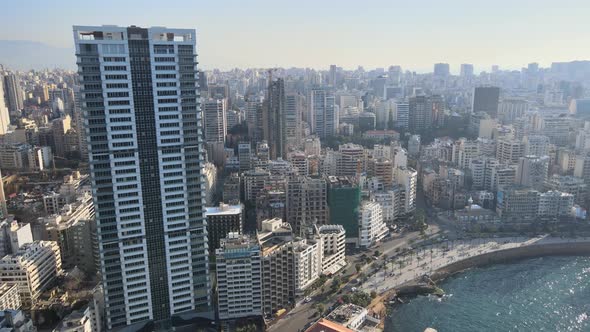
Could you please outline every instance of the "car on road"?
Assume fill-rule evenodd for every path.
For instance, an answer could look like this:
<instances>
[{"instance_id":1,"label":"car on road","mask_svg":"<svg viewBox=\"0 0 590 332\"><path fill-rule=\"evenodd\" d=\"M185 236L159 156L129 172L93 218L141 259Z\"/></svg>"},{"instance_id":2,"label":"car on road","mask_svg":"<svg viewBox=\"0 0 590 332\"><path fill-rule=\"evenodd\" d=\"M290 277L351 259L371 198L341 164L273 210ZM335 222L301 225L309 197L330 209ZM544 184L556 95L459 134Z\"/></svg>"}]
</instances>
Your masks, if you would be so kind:
<instances>
[{"instance_id":1,"label":"car on road","mask_svg":"<svg viewBox=\"0 0 590 332\"><path fill-rule=\"evenodd\" d=\"M311 300L311 297L307 297L304 299L304 303L308 303L311 302L312 298Z\"/></svg>"}]
</instances>

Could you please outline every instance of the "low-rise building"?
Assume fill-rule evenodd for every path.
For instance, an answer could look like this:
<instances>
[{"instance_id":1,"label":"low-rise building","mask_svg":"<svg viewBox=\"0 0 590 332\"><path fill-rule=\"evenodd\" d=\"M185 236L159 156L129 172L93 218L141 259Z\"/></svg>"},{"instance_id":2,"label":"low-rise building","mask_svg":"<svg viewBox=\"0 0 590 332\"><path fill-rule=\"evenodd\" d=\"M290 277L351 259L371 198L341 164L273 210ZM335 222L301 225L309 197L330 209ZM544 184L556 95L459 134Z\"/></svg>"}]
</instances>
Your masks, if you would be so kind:
<instances>
[{"instance_id":1,"label":"low-rise building","mask_svg":"<svg viewBox=\"0 0 590 332\"><path fill-rule=\"evenodd\" d=\"M371 330L371 327L375 327L379 322L379 320L371 317L367 309L357 305L349 303L350 304L342 304L331 312L326 318L331 321L339 324L354 331L360 331Z\"/></svg>"},{"instance_id":2,"label":"low-rise building","mask_svg":"<svg viewBox=\"0 0 590 332\"><path fill-rule=\"evenodd\" d=\"M5 310L0 312L0 331L5 332L37 332L37 329L34 325L32 320L25 315L23 311L19 310Z\"/></svg>"},{"instance_id":3,"label":"low-rise building","mask_svg":"<svg viewBox=\"0 0 590 332\"><path fill-rule=\"evenodd\" d=\"M88 306L84 308L73 312L66 316L52 332L97 332L101 331L93 324L93 315L91 307Z\"/></svg>"},{"instance_id":4,"label":"low-rise building","mask_svg":"<svg viewBox=\"0 0 590 332\"><path fill-rule=\"evenodd\" d=\"M17 284L23 305L26 308L31 306L34 301L40 296L43 291L47 290L62 272L60 251L57 242L49 241L36 241L22 246L17 253L3 257L0 261L0 282L4 283Z\"/></svg>"}]
</instances>

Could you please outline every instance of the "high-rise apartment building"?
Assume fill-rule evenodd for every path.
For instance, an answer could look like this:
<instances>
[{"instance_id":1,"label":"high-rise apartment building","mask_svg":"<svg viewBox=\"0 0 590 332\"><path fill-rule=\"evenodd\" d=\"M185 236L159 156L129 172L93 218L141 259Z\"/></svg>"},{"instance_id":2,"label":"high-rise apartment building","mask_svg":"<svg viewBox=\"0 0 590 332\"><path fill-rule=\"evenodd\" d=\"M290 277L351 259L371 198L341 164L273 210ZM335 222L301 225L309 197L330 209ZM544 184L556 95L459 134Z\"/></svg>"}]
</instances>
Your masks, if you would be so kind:
<instances>
[{"instance_id":1,"label":"high-rise apartment building","mask_svg":"<svg viewBox=\"0 0 590 332\"><path fill-rule=\"evenodd\" d=\"M4 135L8 132L8 128L10 124L10 120L9 111L6 100L5 96L6 94L4 90L4 80L2 80L0 75L0 135Z\"/></svg>"},{"instance_id":2,"label":"high-rise apartment building","mask_svg":"<svg viewBox=\"0 0 590 332\"><path fill-rule=\"evenodd\" d=\"M313 224L320 225L324 225L328 223L327 187L326 179L319 177L312 177L300 176L289 180L287 187L286 217L293 230L296 235L301 235L310 230Z\"/></svg>"},{"instance_id":3,"label":"high-rise apartment building","mask_svg":"<svg viewBox=\"0 0 590 332\"><path fill-rule=\"evenodd\" d=\"M18 284L19 289L19 294L24 307L30 308L39 297L43 291L47 290L62 272L60 251L57 243L52 241L35 241L37 242L28 243L20 247L18 251L12 255L7 255L0 259L0 283Z\"/></svg>"},{"instance_id":4,"label":"high-rise apartment building","mask_svg":"<svg viewBox=\"0 0 590 332\"><path fill-rule=\"evenodd\" d=\"M487 113L493 118L497 118L498 112L499 101L500 89L499 87L476 87L473 94L472 109L472 113L483 112Z\"/></svg>"},{"instance_id":5,"label":"high-rise apartment building","mask_svg":"<svg viewBox=\"0 0 590 332\"><path fill-rule=\"evenodd\" d=\"M395 114L396 114L395 118L394 127L407 129L409 126L409 103L400 102L396 103Z\"/></svg>"},{"instance_id":6,"label":"high-rise apartment building","mask_svg":"<svg viewBox=\"0 0 590 332\"><path fill-rule=\"evenodd\" d=\"M242 234L243 230L243 205L228 205L221 202L218 207L207 207L205 212L207 219L208 241L209 250L213 253L220 247L221 240L227 237L230 232Z\"/></svg>"},{"instance_id":7,"label":"high-rise apartment building","mask_svg":"<svg viewBox=\"0 0 590 332\"><path fill-rule=\"evenodd\" d=\"M322 138L333 136L337 134L337 129L339 124L337 107L335 104L335 98L333 92L326 88L315 88L311 90L309 103L310 111L312 118L310 121L312 126L312 131Z\"/></svg>"},{"instance_id":8,"label":"high-rise apartment building","mask_svg":"<svg viewBox=\"0 0 590 332\"><path fill-rule=\"evenodd\" d=\"M358 236L358 225L357 221L360 203L361 201L361 195L359 186L346 177L327 176L328 194L328 200L330 224L342 225L346 233L346 237L356 239Z\"/></svg>"},{"instance_id":9,"label":"high-rise apartment building","mask_svg":"<svg viewBox=\"0 0 590 332\"><path fill-rule=\"evenodd\" d=\"M438 63L434 64L434 76L441 77L446 77L450 75L450 67L448 63Z\"/></svg>"},{"instance_id":10,"label":"high-rise apartment building","mask_svg":"<svg viewBox=\"0 0 590 332\"><path fill-rule=\"evenodd\" d=\"M549 167L549 157L547 156L526 155L526 156L520 158L519 160L515 182L517 184L533 188L538 190L542 190L548 175Z\"/></svg>"},{"instance_id":11,"label":"high-rise apartment building","mask_svg":"<svg viewBox=\"0 0 590 332\"><path fill-rule=\"evenodd\" d=\"M208 99L201 102L202 108L204 124L204 138L206 143L224 142L227 134L227 126L226 119L227 103L226 99Z\"/></svg>"},{"instance_id":12,"label":"high-rise apartment building","mask_svg":"<svg viewBox=\"0 0 590 332\"><path fill-rule=\"evenodd\" d=\"M241 235L236 232L230 232L225 238L221 240L221 247L216 250L217 300L217 309L220 319L224 320L229 319L234 319L252 316L262 316L262 271L261 248L257 241L246 235Z\"/></svg>"},{"instance_id":13,"label":"high-rise apartment building","mask_svg":"<svg viewBox=\"0 0 590 332\"><path fill-rule=\"evenodd\" d=\"M20 113L23 108L23 95L18 77L13 73L6 73L3 78L4 80L4 92L7 105L10 115L16 118L16 117L20 116Z\"/></svg>"},{"instance_id":14,"label":"high-rise apartment building","mask_svg":"<svg viewBox=\"0 0 590 332\"><path fill-rule=\"evenodd\" d=\"M432 127L433 115L432 104L429 99L426 95L419 95L409 98L409 127L410 131L415 132L421 132L428 129Z\"/></svg>"},{"instance_id":15,"label":"high-rise apartment building","mask_svg":"<svg viewBox=\"0 0 590 332\"><path fill-rule=\"evenodd\" d=\"M175 314L199 311L210 312L210 289L206 224L203 213L202 177L203 151L200 129L199 93L197 89L196 31L189 29L171 29L160 27L75 26L73 30L81 84L81 107L85 117L101 265L105 302L105 321L108 329L152 321L164 324Z\"/></svg>"},{"instance_id":16,"label":"high-rise apartment building","mask_svg":"<svg viewBox=\"0 0 590 332\"><path fill-rule=\"evenodd\" d=\"M267 97L264 101L263 106L263 116L262 121L263 131L263 139L268 142L270 149L270 158L275 159L279 157L286 159L286 119L285 115L286 107L286 103L284 83L283 79L280 78L270 82L268 88Z\"/></svg>"},{"instance_id":17,"label":"high-rise apartment building","mask_svg":"<svg viewBox=\"0 0 590 332\"><path fill-rule=\"evenodd\" d=\"M364 248L368 248L385 237L388 233L388 229L383 218L381 206L375 202L364 202L360 207L358 219L359 235L359 239L358 246Z\"/></svg>"},{"instance_id":18,"label":"high-rise apartment building","mask_svg":"<svg viewBox=\"0 0 590 332\"><path fill-rule=\"evenodd\" d=\"M302 125L301 121L304 104L305 99L303 95L295 93L288 93L285 97L285 136L287 149L298 147L302 141ZM286 154L289 151L285 151Z\"/></svg>"},{"instance_id":19,"label":"high-rise apartment building","mask_svg":"<svg viewBox=\"0 0 590 332\"><path fill-rule=\"evenodd\" d=\"M473 64L461 64L460 67L460 76L462 77L469 78L473 76L474 74L474 68Z\"/></svg>"}]
</instances>

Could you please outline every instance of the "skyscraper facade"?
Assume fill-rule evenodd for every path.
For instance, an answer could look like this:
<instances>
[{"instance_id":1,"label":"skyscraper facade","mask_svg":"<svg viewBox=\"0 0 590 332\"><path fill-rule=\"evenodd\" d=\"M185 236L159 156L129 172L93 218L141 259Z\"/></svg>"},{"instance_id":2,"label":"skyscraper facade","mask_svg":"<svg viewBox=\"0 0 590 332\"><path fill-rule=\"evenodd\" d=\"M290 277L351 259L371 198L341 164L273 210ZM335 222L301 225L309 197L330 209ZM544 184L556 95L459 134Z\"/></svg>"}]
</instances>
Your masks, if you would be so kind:
<instances>
[{"instance_id":1,"label":"skyscraper facade","mask_svg":"<svg viewBox=\"0 0 590 332\"><path fill-rule=\"evenodd\" d=\"M4 85L5 97L7 102L7 106L10 114L15 117L20 115L20 113L23 108L23 96L19 81L16 75L12 73L8 73L4 75Z\"/></svg>"},{"instance_id":2,"label":"skyscraper facade","mask_svg":"<svg viewBox=\"0 0 590 332\"><path fill-rule=\"evenodd\" d=\"M432 104L428 97L425 95L418 95L410 98L409 101L409 127L410 131L415 132L421 132L425 130L430 129L432 126L433 115Z\"/></svg>"},{"instance_id":3,"label":"skyscraper facade","mask_svg":"<svg viewBox=\"0 0 590 332\"><path fill-rule=\"evenodd\" d=\"M7 133L10 122L9 112L6 101L3 81L4 80L0 79L0 135L3 135Z\"/></svg>"},{"instance_id":4,"label":"skyscraper facade","mask_svg":"<svg viewBox=\"0 0 590 332\"><path fill-rule=\"evenodd\" d=\"M472 77L474 74L474 68L473 64L461 64L460 69L460 76L463 77Z\"/></svg>"},{"instance_id":5,"label":"skyscraper facade","mask_svg":"<svg viewBox=\"0 0 590 332\"><path fill-rule=\"evenodd\" d=\"M473 94L472 111L474 113L480 112L484 112L488 114L493 118L497 118L498 112L500 91L499 87L476 87Z\"/></svg>"},{"instance_id":6,"label":"skyscraper facade","mask_svg":"<svg viewBox=\"0 0 590 332\"><path fill-rule=\"evenodd\" d=\"M284 83L283 79L278 79L270 82L268 88L267 98L264 102L263 111L263 117L262 121L263 127L263 138L269 143L271 160L280 157L286 160L286 138L285 95Z\"/></svg>"},{"instance_id":7,"label":"skyscraper facade","mask_svg":"<svg viewBox=\"0 0 590 332\"><path fill-rule=\"evenodd\" d=\"M105 302L105 319L108 329L152 321L167 323L173 314L210 310L210 296L206 224L203 214L202 175L202 143L199 131L201 127L197 82L195 30L180 29L103 26L73 26L81 85L81 108L84 113L89 149L89 158L98 235Z\"/></svg>"},{"instance_id":8,"label":"skyscraper facade","mask_svg":"<svg viewBox=\"0 0 590 332\"><path fill-rule=\"evenodd\" d=\"M323 88L316 88L311 90L310 107L310 113L313 117L312 121L312 130L321 138L328 137L336 135L338 126L338 114L334 95L330 90Z\"/></svg>"},{"instance_id":9,"label":"skyscraper facade","mask_svg":"<svg viewBox=\"0 0 590 332\"><path fill-rule=\"evenodd\" d=\"M209 99L202 102L204 125L204 129L205 141L208 143L225 142L225 137L227 133L226 112L226 106L227 102L226 99Z\"/></svg>"},{"instance_id":10,"label":"skyscraper facade","mask_svg":"<svg viewBox=\"0 0 590 332\"><path fill-rule=\"evenodd\" d=\"M446 77L450 75L450 67L448 63L436 63L434 66L434 76L442 77Z\"/></svg>"},{"instance_id":11,"label":"skyscraper facade","mask_svg":"<svg viewBox=\"0 0 590 332\"><path fill-rule=\"evenodd\" d=\"M294 148L300 145L302 140L302 126L301 122L303 109L304 97L303 95L296 93L290 93L285 96L286 100L285 105L285 134L287 150L290 148Z\"/></svg>"}]
</instances>

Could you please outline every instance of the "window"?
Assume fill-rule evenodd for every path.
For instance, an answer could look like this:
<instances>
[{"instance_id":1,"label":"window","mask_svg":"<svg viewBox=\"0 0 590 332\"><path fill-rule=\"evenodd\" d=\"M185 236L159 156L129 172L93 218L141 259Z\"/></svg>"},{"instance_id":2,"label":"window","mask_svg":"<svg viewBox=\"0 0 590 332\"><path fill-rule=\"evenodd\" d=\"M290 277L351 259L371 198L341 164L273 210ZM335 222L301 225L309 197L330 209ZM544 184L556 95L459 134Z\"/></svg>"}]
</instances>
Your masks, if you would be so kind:
<instances>
[{"instance_id":1,"label":"window","mask_svg":"<svg viewBox=\"0 0 590 332\"><path fill-rule=\"evenodd\" d=\"M125 66L104 66L104 70L107 71L126 71L127 69L127 67Z\"/></svg>"},{"instance_id":2,"label":"window","mask_svg":"<svg viewBox=\"0 0 590 332\"><path fill-rule=\"evenodd\" d=\"M128 88L128 84L126 83L107 83L106 86L106 88L113 89Z\"/></svg>"},{"instance_id":3,"label":"window","mask_svg":"<svg viewBox=\"0 0 590 332\"><path fill-rule=\"evenodd\" d=\"M110 80L127 80L127 75L105 75L105 79Z\"/></svg>"},{"instance_id":4,"label":"window","mask_svg":"<svg viewBox=\"0 0 590 332\"><path fill-rule=\"evenodd\" d=\"M124 57L103 57L103 61L106 62L125 62L126 60L126 58Z\"/></svg>"},{"instance_id":5,"label":"window","mask_svg":"<svg viewBox=\"0 0 590 332\"><path fill-rule=\"evenodd\" d=\"M107 95L107 97L111 98L124 97L129 97L129 93L127 92L108 92Z\"/></svg>"},{"instance_id":6,"label":"window","mask_svg":"<svg viewBox=\"0 0 590 332\"><path fill-rule=\"evenodd\" d=\"M125 48L123 44L103 44L102 47L102 53L105 54L124 54L125 52Z\"/></svg>"},{"instance_id":7,"label":"window","mask_svg":"<svg viewBox=\"0 0 590 332\"><path fill-rule=\"evenodd\" d=\"M176 70L176 66L174 65L162 66L161 64L160 66L156 65L155 68L155 70Z\"/></svg>"}]
</instances>

